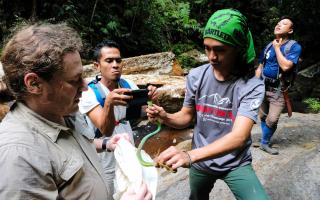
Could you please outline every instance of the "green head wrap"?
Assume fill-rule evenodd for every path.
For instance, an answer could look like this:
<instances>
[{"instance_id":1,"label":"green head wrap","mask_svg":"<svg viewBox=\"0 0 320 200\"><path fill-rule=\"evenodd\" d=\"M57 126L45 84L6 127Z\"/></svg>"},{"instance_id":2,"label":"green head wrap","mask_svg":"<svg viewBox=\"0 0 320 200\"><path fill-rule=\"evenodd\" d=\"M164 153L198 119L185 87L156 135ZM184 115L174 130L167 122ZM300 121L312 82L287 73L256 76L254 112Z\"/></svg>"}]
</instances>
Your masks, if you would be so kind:
<instances>
[{"instance_id":1,"label":"green head wrap","mask_svg":"<svg viewBox=\"0 0 320 200\"><path fill-rule=\"evenodd\" d=\"M224 10L219 10L214 13L209 19L205 28L203 38L210 38L215 39L228 45L230 45L240 49L243 55L244 60L247 63L251 63L254 59L256 54L255 53L253 41L252 36L247 24L247 20L245 16L244 16L238 11L231 9L222 9Z\"/></svg>"}]
</instances>

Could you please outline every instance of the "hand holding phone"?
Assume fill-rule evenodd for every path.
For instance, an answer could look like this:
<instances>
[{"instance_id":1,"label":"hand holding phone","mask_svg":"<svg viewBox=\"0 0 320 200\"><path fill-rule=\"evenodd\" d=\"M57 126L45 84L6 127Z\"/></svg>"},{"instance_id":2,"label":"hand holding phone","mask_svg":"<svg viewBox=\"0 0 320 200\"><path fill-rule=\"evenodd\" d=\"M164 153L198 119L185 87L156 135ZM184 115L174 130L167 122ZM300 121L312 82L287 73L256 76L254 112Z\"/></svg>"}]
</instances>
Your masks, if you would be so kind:
<instances>
[{"instance_id":1,"label":"hand holding phone","mask_svg":"<svg viewBox=\"0 0 320 200\"><path fill-rule=\"evenodd\" d=\"M127 100L128 106L136 106L147 105L148 97L148 90L146 89L136 89L138 90L133 90L129 92L126 92L123 94L134 97L131 99Z\"/></svg>"}]
</instances>

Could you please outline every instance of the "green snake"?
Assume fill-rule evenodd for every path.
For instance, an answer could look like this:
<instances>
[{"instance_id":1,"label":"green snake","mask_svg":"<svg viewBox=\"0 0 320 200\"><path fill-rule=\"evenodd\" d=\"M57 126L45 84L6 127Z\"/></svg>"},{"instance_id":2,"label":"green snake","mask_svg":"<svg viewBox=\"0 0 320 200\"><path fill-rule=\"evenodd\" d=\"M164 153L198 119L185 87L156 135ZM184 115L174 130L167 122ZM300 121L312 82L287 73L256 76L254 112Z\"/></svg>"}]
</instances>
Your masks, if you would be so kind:
<instances>
[{"instance_id":1,"label":"green snake","mask_svg":"<svg viewBox=\"0 0 320 200\"><path fill-rule=\"evenodd\" d=\"M154 166L154 164L155 163L151 162L144 161L141 155L141 151L145 142L151 137L158 133L161 129L161 123L159 122L157 122L157 129L154 131L150 133L144 137L143 138L140 143L137 150L137 155L138 159L141 164L142 165L147 167Z\"/></svg>"},{"instance_id":2,"label":"green snake","mask_svg":"<svg viewBox=\"0 0 320 200\"><path fill-rule=\"evenodd\" d=\"M138 146L137 152L136 154L139 161L142 166L149 167L155 166L155 163L153 162L148 162L144 160L143 159L141 155L141 151L146 141L151 137L158 133L161 129L161 124L158 120L157 122L157 129L154 131L150 133L143 137L143 138ZM174 173L177 171L175 170L174 170L168 166L163 164L158 163L159 166L166 169L167 170ZM150 101L148 101L148 105L151 106L152 106L152 102Z\"/></svg>"}]
</instances>

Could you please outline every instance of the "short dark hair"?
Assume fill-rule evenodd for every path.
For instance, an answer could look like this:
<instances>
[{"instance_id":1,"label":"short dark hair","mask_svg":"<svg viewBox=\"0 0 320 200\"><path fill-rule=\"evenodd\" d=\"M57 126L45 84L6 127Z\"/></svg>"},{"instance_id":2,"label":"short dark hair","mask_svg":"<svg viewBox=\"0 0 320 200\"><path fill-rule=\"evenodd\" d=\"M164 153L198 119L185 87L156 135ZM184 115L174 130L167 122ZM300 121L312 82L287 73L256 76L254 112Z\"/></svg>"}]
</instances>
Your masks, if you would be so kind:
<instances>
[{"instance_id":1,"label":"short dark hair","mask_svg":"<svg viewBox=\"0 0 320 200\"><path fill-rule=\"evenodd\" d=\"M98 62L101 57L101 50L103 47L116 48L120 51L120 47L118 43L112 40L105 40L97 44L93 51L93 60Z\"/></svg>"},{"instance_id":2,"label":"short dark hair","mask_svg":"<svg viewBox=\"0 0 320 200\"><path fill-rule=\"evenodd\" d=\"M283 16L281 16L279 20L280 21L284 19L287 19L291 21L292 23L291 28L294 29L294 21L292 17L285 15Z\"/></svg>"},{"instance_id":3,"label":"short dark hair","mask_svg":"<svg viewBox=\"0 0 320 200\"><path fill-rule=\"evenodd\" d=\"M33 72L35 73L40 77L47 81L51 80L55 72L63 70L63 58L67 53L81 51L82 49L82 42L78 33L73 29L63 23L64 24L37 24L24 26L17 30L5 46L2 53L1 60L5 74L5 80L10 90L17 100L21 99L27 92L24 82L24 77L26 73Z\"/></svg>"}]
</instances>

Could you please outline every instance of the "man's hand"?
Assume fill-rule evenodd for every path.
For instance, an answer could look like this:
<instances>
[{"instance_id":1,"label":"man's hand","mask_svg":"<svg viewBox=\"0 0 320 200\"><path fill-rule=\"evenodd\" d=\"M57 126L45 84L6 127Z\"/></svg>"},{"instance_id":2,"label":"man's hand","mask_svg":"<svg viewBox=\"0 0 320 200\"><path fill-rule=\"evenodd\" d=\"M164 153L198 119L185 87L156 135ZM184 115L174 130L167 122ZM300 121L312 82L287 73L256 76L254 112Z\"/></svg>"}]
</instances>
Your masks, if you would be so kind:
<instances>
[{"instance_id":1,"label":"man's hand","mask_svg":"<svg viewBox=\"0 0 320 200\"><path fill-rule=\"evenodd\" d=\"M109 138L98 138L94 139L94 143L97 151L99 153L106 150L113 151L114 151L115 148L118 141L122 138L123 138L130 142L130 139L128 134L117 134ZM104 140L107 139L106 149L103 149L102 146L103 140Z\"/></svg>"},{"instance_id":2,"label":"man's hand","mask_svg":"<svg viewBox=\"0 0 320 200\"><path fill-rule=\"evenodd\" d=\"M142 183L142 184L138 191L136 193L133 188L129 188L128 191L123 194L120 200L150 200L152 199L152 195L151 193L148 189L146 184L144 183Z\"/></svg>"},{"instance_id":3,"label":"man's hand","mask_svg":"<svg viewBox=\"0 0 320 200\"><path fill-rule=\"evenodd\" d=\"M258 64L260 65L256 68L255 72L255 76L259 78L263 77L262 76L263 64Z\"/></svg>"},{"instance_id":4,"label":"man's hand","mask_svg":"<svg viewBox=\"0 0 320 200\"><path fill-rule=\"evenodd\" d=\"M115 106L119 105L123 105L123 106L127 105L127 101L130 99L132 99L132 96L127 95L123 94L126 92L130 92L131 90L132 89L120 88L119 89L115 89L108 94L105 101L105 104L113 105Z\"/></svg>"},{"instance_id":5,"label":"man's hand","mask_svg":"<svg viewBox=\"0 0 320 200\"><path fill-rule=\"evenodd\" d=\"M147 88L149 92L148 93L149 99L152 100L153 103L158 104L158 98L157 87L153 86L154 85L149 85L148 88Z\"/></svg>"},{"instance_id":6,"label":"man's hand","mask_svg":"<svg viewBox=\"0 0 320 200\"><path fill-rule=\"evenodd\" d=\"M274 39L272 45L273 43L273 47L276 49L278 49L279 47L279 50L282 44L282 38L278 39Z\"/></svg>"},{"instance_id":7,"label":"man's hand","mask_svg":"<svg viewBox=\"0 0 320 200\"><path fill-rule=\"evenodd\" d=\"M164 165L165 165L172 168L173 170L178 168L179 167L190 167L190 166L192 163L192 161L189 153L185 151L182 151L173 146L170 147L162 152L159 156L155 158L155 162L157 163L157 167Z\"/></svg>"},{"instance_id":8,"label":"man's hand","mask_svg":"<svg viewBox=\"0 0 320 200\"><path fill-rule=\"evenodd\" d=\"M158 119L165 119L167 115L167 113L164 109L163 107L158 106L154 104L150 106L148 106L148 108L146 110L147 115L149 119L151 122L155 122Z\"/></svg>"},{"instance_id":9,"label":"man's hand","mask_svg":"<svg viewBox=\"0 0 320 200\"><path fill-rule=\"evenodd\" d=\"M114 150L116 147L118 141L122 138L130 142L129 135L124 133L125 134L117 134L113 136L109 139L107 143L106 148L111 151L115 151Z\"/></svg>"}]
</instances>

